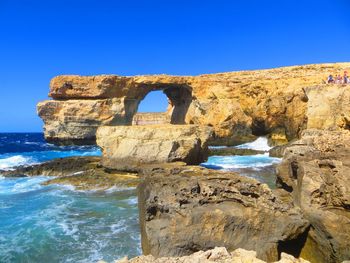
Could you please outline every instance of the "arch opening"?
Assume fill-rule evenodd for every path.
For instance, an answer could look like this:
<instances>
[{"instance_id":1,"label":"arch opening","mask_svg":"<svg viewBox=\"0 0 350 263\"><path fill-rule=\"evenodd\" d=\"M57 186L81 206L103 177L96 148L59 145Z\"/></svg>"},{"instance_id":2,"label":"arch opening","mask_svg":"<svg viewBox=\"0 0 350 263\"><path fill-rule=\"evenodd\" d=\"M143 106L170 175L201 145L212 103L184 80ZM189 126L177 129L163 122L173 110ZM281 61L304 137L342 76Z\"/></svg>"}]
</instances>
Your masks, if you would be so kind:
<instances>
[{"instance_id":1,"label":"arch opening","mask_svg":"<svg viewBox=\"0 0 350 263\"><path fill-rule=\"evenodd\" d=\"M162 90L154 90L156 91L151 91L145 95L145 97L139 102L136 114L133 117L132 121L132 125L144 125L161 124L165 124L170 122L170 116L168 112L169 105L169 101L167 97Z\"/></svg>"},{"instance_id":2,"label":"arch opening","mask_svg":"<svg viewBox=\"0 0 350 263\"><path fill-rule=\"evenodd\" d=\"M132 118L132 125L166 124L185 124L185 120L188 109L192 101L192 93L191 89L185 86L160 86L156 87L146 87L148 90L141 99L138 100L136 110L135 108L135 113Z\"/></svg>"}]
</instances>

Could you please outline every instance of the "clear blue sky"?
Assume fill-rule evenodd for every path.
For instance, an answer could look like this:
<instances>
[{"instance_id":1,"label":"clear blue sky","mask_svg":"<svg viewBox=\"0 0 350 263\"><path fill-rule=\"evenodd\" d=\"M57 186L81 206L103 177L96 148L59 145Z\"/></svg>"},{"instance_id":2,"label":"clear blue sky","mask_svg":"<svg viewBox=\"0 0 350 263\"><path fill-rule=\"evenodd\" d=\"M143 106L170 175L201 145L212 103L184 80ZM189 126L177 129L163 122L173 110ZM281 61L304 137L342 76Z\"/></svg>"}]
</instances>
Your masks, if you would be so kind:
<instances>
[{"instance_id":1,"label":"clear blue sky","mask_svg":"<svg viewBox=\"0 0 350 263\"><path fill-rule=\"evenodd\" d=\"M104 0L0 0L0 131L42 131L42 122L36 115L35 103L47 98L49 80L58 74L79 74L83 75L104 74L114 74L127 75L163 73L181 75L188 75L248 69L267 68L290 65L327 62L350 61L350 0L286 0L282 1L256 0L225 1L187 0L119 0L110 1ZM151 105L158 105L159 94L150 99ZM161 104L158 108L146 108L142 110L156 110L163 107Z\"/></svg>"}]
</instances>

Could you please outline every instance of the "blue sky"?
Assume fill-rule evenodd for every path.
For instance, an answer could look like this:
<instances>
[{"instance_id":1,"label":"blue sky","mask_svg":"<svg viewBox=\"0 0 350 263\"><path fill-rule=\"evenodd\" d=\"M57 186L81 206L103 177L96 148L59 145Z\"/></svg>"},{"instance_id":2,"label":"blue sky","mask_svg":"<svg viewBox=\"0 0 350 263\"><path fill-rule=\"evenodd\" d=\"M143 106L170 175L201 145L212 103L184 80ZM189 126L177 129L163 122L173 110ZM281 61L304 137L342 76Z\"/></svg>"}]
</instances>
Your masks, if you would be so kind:
<instances>
[{"instance_id":1,"label":"blue sky","mask_svg":"<svg viewBox=\"0 0 350 263\"><path fill-rule=\"evenodd\" d=\"M52 77L62 74L79 74L83 75L106 74L134 75L163 73L181 75L191 75L248 69L268 68L282 66L313 63L350 61L350 0L287 0L283 1L243 0L238 1L152 0L145 1L61 0L39 1L31 0L0 0L0 92L0 132L27 131L42 131L42 122L36 115L35 103L47 98L49 81ZM156 111L164 108L164 102L159 104L161 93L148 97L149 103L143 106L144 111L151 110Z\"/></svg>"}]
</instances>

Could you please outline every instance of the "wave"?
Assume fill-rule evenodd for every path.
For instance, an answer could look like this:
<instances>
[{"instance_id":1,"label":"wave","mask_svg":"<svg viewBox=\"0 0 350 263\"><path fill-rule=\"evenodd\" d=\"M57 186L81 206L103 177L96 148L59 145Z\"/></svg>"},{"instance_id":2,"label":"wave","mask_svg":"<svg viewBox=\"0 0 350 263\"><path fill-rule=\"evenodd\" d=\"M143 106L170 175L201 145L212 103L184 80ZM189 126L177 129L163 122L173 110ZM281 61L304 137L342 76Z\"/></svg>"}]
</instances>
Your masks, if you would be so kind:
<instances>
[{"instance_id":1,"label":"wave","mask_svg":"<svg viewBox=\"0 0 350 263\"><path fill-rule=\"evenodd\" d=\"M207 162L201 164L201 166L212 169L222 169L226 170L248 168L257 169L269 166L280 163L281 159L279 158L275 158L271 157L267 154L262 154L242 156L213 156L209 157Z\"/></svg>"},{"instance_id":2,"label":"wave","mask_svg":"<svg viewBox=\"0 0 350 263\"><path fill-rule=\"evenodd\" d=\"M42 184L41 183L50 179L50 177L44 176L38 176L34 177L27 177L15 178L0 180L0 195L3 195L23 193L39 190L43 188Z\"/></svg>"},{"instance_id":3,"label":"wave","mask_svg":"<svg viewBox=\"0 0 350 263\"><path fill-rule=\"evenodd\" d=\"M236 146L235 147L235 148L244 149L250 149L260 151L269 151L272 147L271 148L268 144L268 139L265 137L259 137L259 138L252 142L247 143Z\"/></svg>"},{"instance_id":4,"label":"wave","mask_svg":"<svg viewBox=\"0 0 350 263\"><path fill-rule=\"evenodd\" d=\"M0 160L0 169L3 170L9 170L13 167L23 165L33 164L34 162L32 158L27 156L28 157L21 155L16 155L14 156L9 157L1 159Z\"/></svg>"},{"instance_id":5,"label":"wave","mask_svg":"<svg viewBox=\"0 0 350 263\"><path fill-rule=\"evenodd\" d=\"M76 156L101 156L101 150L97 147L95 148L81 148L72 150L60 151L56 150L52 151L38 151L18 153L10 153L0 154L0 170L11 170L11 168L18 166L27 165L31 165L40 163L54 159L59 158L69 157Z\"/></svg>"}]
</instances>

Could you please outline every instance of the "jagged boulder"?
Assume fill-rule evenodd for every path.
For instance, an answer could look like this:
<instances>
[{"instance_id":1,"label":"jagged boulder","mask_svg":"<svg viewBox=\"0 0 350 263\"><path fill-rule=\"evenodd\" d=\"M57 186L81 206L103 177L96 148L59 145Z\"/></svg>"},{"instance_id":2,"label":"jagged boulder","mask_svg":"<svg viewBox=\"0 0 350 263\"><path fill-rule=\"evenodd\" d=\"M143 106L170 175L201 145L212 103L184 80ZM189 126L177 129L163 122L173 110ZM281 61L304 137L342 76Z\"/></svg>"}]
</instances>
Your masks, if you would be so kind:
<instances>
[{"instance_id":1,"label":"jagged boulder","mask_svg":"<svg viewBox=\"0 0 350 263\"><path fill-rule=\"evenodd\" d=\"M135 170L140 164L164 163L182 161L188 164L198 164L206 160L208 152L207 144L212 134L212 127L192 125L150 125L148 126L106 126L98 128L97 137L97 144L101 147L103 155L102 164L106 167L121 170Z\"/></svg>"},{"instance_id":2,"label":"jagged boulder","mask_svg":"<svg viewBox=\"0 0 350 263\"><path fill-rule=\"evenodd\" d=\"M283 161L279 167L277 176L279 185L292 193L294 197L294 201L301 209L305 217L310 221L311 225L307 241L302 253L307 258L313 259L314 262L340 262L350 259L350 148L350 131L345 130L341 131L332 131L308 130L303 133L301 140L293 143L285 150Z\"/></svg>"},{"instance_id":3,"label":"jagged boulder","mask_svg":"<svg viewBox=\"0 0 350 263\"><path fill-rule=\"evenodd\" d=\"M226 173L193 166L168 165L166 166L153 166L143 167L140 173L143 178L138 187L142 248L145 255L150 254L156 257L182 256L191 254L196 251L210 249L216 246L224 246L230 251L240 248L256 251L258 258L269 261L277 260L281 252L288 252L296 255L300 252L304 237L309 225L298 210L270 190L267 185L262 184L255 180L246 178L233 173Z\"/></svg>"}]
</instances>

